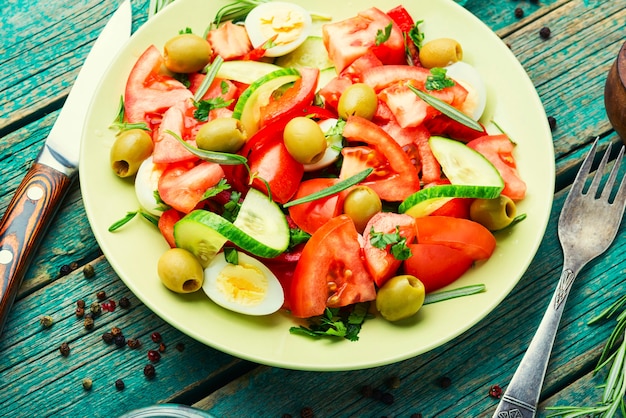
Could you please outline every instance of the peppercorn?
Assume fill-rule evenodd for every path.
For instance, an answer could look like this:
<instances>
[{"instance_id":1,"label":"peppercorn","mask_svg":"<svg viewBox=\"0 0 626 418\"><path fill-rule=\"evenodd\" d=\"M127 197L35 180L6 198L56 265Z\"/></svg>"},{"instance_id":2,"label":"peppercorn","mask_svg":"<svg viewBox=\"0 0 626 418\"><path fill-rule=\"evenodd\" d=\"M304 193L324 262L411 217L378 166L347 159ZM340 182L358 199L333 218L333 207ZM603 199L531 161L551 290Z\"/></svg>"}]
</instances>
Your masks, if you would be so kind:
<instances>
[{"instance_id":1,"label":"peppercorn","mask_svg":"<svg viewBox=\"0 0 626 418\"><path fill-rule=\"evenodd\" d=\"M522 8L518 7L514 10L514 14L516 18L522 18L524 16L524 12Z\"/></svg>"},{"instance_id":2,"label":"peppercorn","mask_svg":"<svg viewBox=\"0 0 626 418\"><path fill-rule=\"evenodd\" d=\"M101 314L101 307L99 303L97 302L91 303L90 310L94 316L97 316Z\"/></svg>"},{"instance_id":3,"label":"peppercorn","mask_svg":"<svg viewBox=\"0 0 626 418\"><path fill-rule=\"evenodd\" d=\"M95 271L92 265L88 264L83 267L83 273L86 278L91 278L95 275Z\"/></svg>"},{"instance_id":4,"label":"peppercorn","mask_svg":"<svg viewBox=\"0 0 626 418\"><path fill-rule=\"evenodd\" d=\"M129 299L126 297L122 297L121 299L120 297L119 303L118 301L120 307L124 309L125 309L129 308L131 304Z\"/></svg>"},{"instance_id":5,"label":"peppercorn","mask_svg":"<svg viewBox=\"0 0 626 418\"><path fill-rule=\"evenodd\" d=\"M45 328L49 328L53 325L54 321L54 320L51 316L47 315L40 317L40 325Z\"/></svg>"},{"instance_id":6,"label":"peppercorn","mask_svg":"<svg viewBox=\"0 0 626 418\"><path fill-rule=\"evenodd\" d=\"M400 385L401 382L399 377L397 376L391 376L391 377L387 379L387 384L389 388L394 389L396 389L401 386Z\"/></svg>"},{"instance_id":7,"label":"peppercorn","mask_svg":"<svg viewBox=\"0 0 626 418\"><path fill-rule=\"evenodd\" d=\"M66 342L64 342L60 345L59 350L62 356L66 357L69 355L70 351L70 347L68 343Z\"/></svg>"},{"instance_id":8,"label":"peppercorn","mask_svg":"<svg viewBox=\"0 0 626 418\"><path fill-rule=\"evenodd\" d=\"M452 383L450 378L446 376L444 376L438 379L438 384L440 387L445 389L446 388L450 387L451 383Z\"/></svg>"},{"instance_id":9,"label":"peppercorn","mask_svg":"<svg viewBox=\"0 0 626 418\"><path fill-rule=\"evenodd\" d=\"M122 347L126 345L126 341L125 337L121 334L114 336L114 342L117 347Z\"/></svg>"},{"instance_id":10,"label":"peppercorn","mask_svg":"<svg viewBox=\"0 0 626 418\"><path fill-rule=\"evenodd\" d=\"M185 347L186 346L182 343L177 343L175 347L177 351L181 352L184 351Z\"/></svg>"},{"instance_id":11,"label":"peppercorn","mask_svg":"<svg viewBox=\"0 0 626 418\"><path fill-rule=\"evenodd\" d=\"M122 330L118 327L112 327L110 332L114 337L123 334Z\"/></svg>"},{"instance_id":12,"label":"peppercorn","mask_svg":"<svg viewBox=\"0 0 626 418\"><path fill-rule=\"evenodd\" d=\"M82 382L82 385L84 389L88 391L91 390L92 386L92 379L88 378L84 378Z\"/></svg>"},{"instance_id":13,"label":"peppercorn","mask_svg":"<svg viewBox=\"0 0 626 418\"><path fill-rule=\"evenodd\" d=\"M94 325L94 321L92 316L85 316L84 323L84 327L86 330L90 330L93 329Z\"/></svg>"},{"instance_id":14,"label":"peppercorn","mask_svg":"<svg viewBox=\"0 0 626 418\"><path fill-rule=\"evenodd\" d=\"M551 35L551 30L547 27L542 27L539 33L542 39L548 39Z\"/></svg>"},{"instance_id":15,"label":"peppercorn","mask_svg":"<svg viewBox=\"0 0 626 418\"><path fill-rule=\"evenodd\" d=\"M156 375L156 370L153 364L147 364L144 368L143 372L146 378L151 379L153 379Z\"/></svg>"},{"instance_id":16,"label":"peppercorn","mask_svg":"<svg viewBox=\"0 0 626 418\"><path fill-rule=\"evenodd\" d=\"M384 404L388 405L392 405L394 402L394 395L388 392L383 392L380 399Z\"/></svg>"},{"instance_id":17,"label":"peppercorn","mask_svg":"<svg viewBox=\"0 0 626 418\"><path fill-rule=\"evenodd\" d=\"M96 295L97 299L101 301L105 299L106 299L106 292L104 291L98 291Z\"/></svg>"},{"instance_id":18,"label":"peppercorn","mask_svg":"<svg viewBox=\"0 0 626 418\"><path fill-rule=\"evenodd\" d=\"M75 311L75 313L78 318L82 318L83 317L85 313L84 308L78 307L77 307Z\"/></svg>"},{"instance_id":19,"label":"peppercorn","mask_svg":"<svg viewBox=\"0 0 626 418\"><path fill-rule=\"evenodd\" d=\"M556 129L557 125L557 119L552 116L548 116L548 121L550 128L551 131L553 131Z\"/></svg>"},{"instance_id":20,"label":"peppercorn","mask_svg":"<svg viewBox=\"0 0 626 418\"><path fill-rule=\"evenodd\" d=\"M81 299L77 301L76 304L78 308L82 308L84 309L86 305L85 306L85 301Z\"/></svg>"},{"instance_id":21,"label":"peppercorn","mask_svg":"<svg viewBox=\"0 0 626 418\"><path fill-rule=\"evenodd\" d=\"M159 346L158 350L161 354L162 353L166 351L166 345L164 343L160 343Z\"/></svg>"},{"instance_id":22,"label":"peppercorn","mask_svg":"<svg viewBox=\"0 0 626 418\"><path fill-rule=\"evenodd\" d=\"M134 349L138 348L142 345L141 344L140 340L131 338L130 337L127 341L127 346L128 344L129 348Z\"/></svg>"},{"instance_id":23,"label":"peppercorn","mask_svg":"<svg viewBox=\"0 0 626 418\"><path fill-rule=\"evenodd\" d=\"M500 386L498 385L492 385L489 390L489 396L495 398L499 399L502 395L502 391L503 392Z\"/></svg>"},{"instance_id":24,"label":"peppercorn","mask_svg":"<svg viewBox=\"0 0 626 418\"><path fill-rule=\"evenodd\" d=\"M162 338L159 332L153 332L151 335L151 337L152 341L156 343L160 343L162 340Z\"/></svg>"},{"instance_id":25,"label":"peppercorn","mask_svg":"<svg viewBox=\"0 0 626 418\"><path fill-rule=\"evenodd\" d=\"M60 271L60 277L67 276L65 275L69 274L72 270L70 266L66 264L66 265L61 266Z\"/></svg>"},{"instance_id":26,"label":"peppercorn","mask_svg":"<svg viewBox=\"0 0 626 418\"><path fill-rule=\"evenodd\" d=\"M115 386L117 390L123 390L125 387L125 385L122 379L119 379L115 381Z\"/></svg>"},{"instance_id":27,"label":"peppercorn","mask_svg":"<svg viewBox=\"0 0 626 418\"><path fill-rule=\"evenodd\" d=\"M159 362L161 357L160 353L156 350L149 350L147 355L149 360L154 363Z\"/></svg>"},{"instance_id":28,"label":"peppercorn","mask_svg":"<svg viewBox=\"0 0 626 418\"><path fill-rule=\"evenodd\" d=\"M311 407L305 407L301 409L300 413L300 417L303 418L314 418L314 413Z\"/></svg>"},{"instance_id":29,"label":"peppercorn","mask_svg":"<svg viewBox=\"0 0 626 418\"><path fill-rule=\"evenodd\" d=\"M104 334L103 332L102 339L103 341L108 344L112 344L114 340L114 336L109 332L105 332Z\"/></svg>"}]
</instances>

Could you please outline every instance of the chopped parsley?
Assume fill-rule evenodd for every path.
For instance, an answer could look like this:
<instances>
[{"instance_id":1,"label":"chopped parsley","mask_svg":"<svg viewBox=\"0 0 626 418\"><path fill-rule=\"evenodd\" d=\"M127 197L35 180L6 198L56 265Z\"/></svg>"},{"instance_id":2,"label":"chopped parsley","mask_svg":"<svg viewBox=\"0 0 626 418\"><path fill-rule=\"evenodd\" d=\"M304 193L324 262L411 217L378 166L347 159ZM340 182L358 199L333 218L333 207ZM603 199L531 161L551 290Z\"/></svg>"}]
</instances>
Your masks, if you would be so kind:
<instances>
[{"instance_id":1,"label":"chopped parsley","mask_svg":"<svg viewBox=\"0 0 626 418\"><path fill-rule=\"evenodd\" d=\"M324 315L307 319L310 325L307 327L302 325L290 328L290 333L298 335L302 335L317 338L325 337L340 338L344 338L354 342L359 339L358 335L365 320L371 316L368 314L370 302L362 302L342 308L326 308Z\"/></svg>"},{"instance_id":2,"label":"chopped parsley","mask_svg":"<svg viewBox=\"0 0 626 418\"><path fill-rule=\"evenodd\" d=\"M378 46L382 44L387 41L390 37L393 25L394 24L390 23L384 28L384 30L379 29L376 34L375 41L375 45Z\"/></svg>"},{"instance_id":3,"label":"chopped parsley","mask_svg":"<svg viewBox=\"0 0 626 418\"><path fill-rule=\"evenodd\" d=\"M206 100L201 100L194 103L197 109L194 112L194 118L200 121L207 121L209 112L214 109L222 108L227 107L231 104L233 100L226 101L221 97L217 97Z\"/></svg>"},{"instance_id":4,"label":"chopped parsley","mask_svg":"<svg viewBox=\"0 0 626 418\"><path fill-rule=\"evenodd\" d=\"M395 232L391 233L376 232L372 226L370 232L370 243L376 248L386 250L389 246L389 252L398 260L405 260L411 257L412 254L410 249L407 245L406 238L400 235L400 227L396 226Z\"/></svg>"},{"instance_id":5,"label":"chopped parsley","mask_svg":"<svg viewBox=\"0 0 626 418\"><path fill-rule=\"evenodd\" d=\"M422 44L424 39L424 33L422 33L419 29L419 25L424 22L422 21L424 20L420 20L416 22L415 23L413 27L408 33L409 37L413 42L418 49L422 48Z\"/></svg>"},{"instance_id":6,"label":"chopped parsley","mask_svg":"<svg viewBox=\"0 0 626 418\"><path fill-rule=\"evenodd\" d=\"M424 87L428 90L441 90L455 85L454 81L446 76L447 70L443 68L439 68L435 67L430 69L431 75L428 76Z\"/></svg>"},{"instance_id":7,"label":"chopped parsley","mask_svg":"<svg viewBox=\"0 0 626 418\"><path fill-rule=\"evenodd\" d=\"M228 190L231 188L230 186L225 179L222 178L216 185L207 189L203 195L201 200L205 200L205 199L213 197L219 194L220 192Z\"/></svg>"}]
</instances>

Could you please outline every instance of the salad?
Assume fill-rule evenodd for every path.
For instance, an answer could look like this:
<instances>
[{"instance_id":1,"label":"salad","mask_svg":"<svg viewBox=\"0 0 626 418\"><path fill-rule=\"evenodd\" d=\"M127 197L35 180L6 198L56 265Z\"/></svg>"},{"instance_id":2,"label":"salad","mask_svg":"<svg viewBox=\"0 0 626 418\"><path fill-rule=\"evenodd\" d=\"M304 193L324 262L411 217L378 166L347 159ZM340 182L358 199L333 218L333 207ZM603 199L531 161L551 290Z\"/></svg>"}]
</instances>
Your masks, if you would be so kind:
<instances>
[{"instance_id":1,"label":"salad","mask_svg":"<svg viewBox=\"0 0 626 418\"><path fill-rule=\"evenodd\" d=\"M493 231L509 227L516 222L515 204L525 197L525 185L515 169L514 144L505 134L489 135L479 122L486 96L479 75L463 62L460 42L443 38L425 43L417 22L400 6L386 12L371 7L346 20L322 22L320 34L312 30L316 16L290 3L264 2L251 9L237 9L233 21L223 9L205 35L183 30L160 49L151 45L138 59L129 76L117 125L120 131L111 150L111 166L120 177L133 177L142 215L154 221L171 248L158 262L159 277L170 290L183 293L203 289L214 302L234 311L261 316L283 308L298 318L322 318L337 331L336 313L342 308L363 317L370 311L363 303L372 302L383 317L393 322L412 316L420 309L427 295L452 283L474 265L488 259L497 246Z\"/></svg>"}]
</instances>

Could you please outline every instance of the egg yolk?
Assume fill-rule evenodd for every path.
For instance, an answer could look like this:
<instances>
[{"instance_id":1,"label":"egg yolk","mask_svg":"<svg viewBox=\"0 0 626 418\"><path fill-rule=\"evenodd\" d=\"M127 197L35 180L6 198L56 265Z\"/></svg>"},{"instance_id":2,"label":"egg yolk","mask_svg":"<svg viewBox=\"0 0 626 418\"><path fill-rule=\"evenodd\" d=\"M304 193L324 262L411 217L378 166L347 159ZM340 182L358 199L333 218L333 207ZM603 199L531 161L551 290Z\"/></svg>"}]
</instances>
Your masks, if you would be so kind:
<instances>
[{"instance_id":1,"label":"egg yolk","mask_svg":"<svg viewBox=\"0 0 626 418\"><path fill-rule=\"evenodd\" d=\"M245 264L234 265L229 263L221 271L217 278L217 289L231 302L243 305L256 305L263 301L267 292L268 285L268 281L264 274L257 268L251 265Z\"/></svg>"},{"instance_id":2,"label":"egg yolk","mask_svg":"<svg viewBox=\"0 0 626 418\"><path fill-rule=\"evenodd\" d=\"M298 38L304 26L304 16L296 11L292 10L276 10L278 11L273 11L269 14L261 17L260 28L264 38L267 39L271 39L275 36L277 37L272 41L276 45L288 44Z\"/></svg>"}]
</instances>

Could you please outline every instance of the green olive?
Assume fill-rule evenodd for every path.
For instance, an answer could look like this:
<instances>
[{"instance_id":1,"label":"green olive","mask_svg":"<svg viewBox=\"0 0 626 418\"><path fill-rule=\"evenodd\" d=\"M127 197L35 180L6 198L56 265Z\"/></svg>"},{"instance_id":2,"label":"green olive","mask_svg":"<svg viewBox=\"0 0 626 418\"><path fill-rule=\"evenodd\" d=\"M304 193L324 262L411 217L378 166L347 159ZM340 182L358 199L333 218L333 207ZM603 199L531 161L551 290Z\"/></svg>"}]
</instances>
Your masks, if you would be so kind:
<instances>
[{"instance_id":1,"label":"green olive","mask_svg":"<svg viewBox=\"0 0 626 418\"><path fill-rule=\"evenodd\" d=\"M316 121L306 117L295 117L288 122L283 131L283 138L285 146L290 155L297 161L303 164L311 164L320 160L324 155L326 151L327 143L324 133Z\"/></svg>"},{"instance_id":2,"label":"green olive","mask_svg":"<svg viewBox=\"0 0 626 418\"><path fill-rule=\"evenodd\" d=\"M423 304L425 299L425 288L422 282L414 276L410 275L400 275L391 278L379 289L376 300L376 307L383 317L389 321L396 321L410 317L419 311Z\"/></svg>"},{"instance_id":3,"label":"green olive","mask_svg":"<svg viewBox=\"0 0 626 418\"><path fill-rule=\"evenodd\" d=\"M343 205L343 212L352 219L358 232L363 233L368 222L374 215L382 210L382 203L380 198L374 190L367 186L356 186L346 195Z\"/></svg>"},{"instance_id":4,"label":"green olive","mask_svg":"<svg viewBox=\"0 0 626 418\"><path fill-rule=\"evenodd\" d=\"M445 67L463 59L463 54L462 47L456 40L448 38L438 38L424 44L420 50L419 57L421 64L426 68Z\"/></svg>"},{"instance_id":5,"label":"green olive","mask_svg":"<svg viewBox=\"0 0 626 418\"><path fill-rule=\"evenodd\" d=\"M167 41L164 47L164 54L165 64L168 70L177 73L191 73L200 71L210 62L212 55L212 50L210 45L207 40L197 35L186 33L174 37Z\"/></svg>"},{"instance_id":6,"label":"green olive","mask_svg":"<svg viewBox=\"0 0 626 418\"><path fill-rule=\"evenodd\" d=\"M117 137L110 151L110 158L111 166L115 173L120 177L128 177L136 174L142 162L152 154L153 148L153 142L151 136L147 131L140 129L131 129L120 133Z\"/></svg>"},{"instance_id":7,"label":"green olive","mask_svg":"<svg viewBox=\"0 0 626 418\"><path fill-rule=\"evenodd\" d=\"M349 87L342 93L338 103L338 113L341 118L346 119L350 116L356 115L366 119L371 120L376 112L378 105L378 98L373 88L366 84L362 83L355 83Z\"/></svg>"},{"instance_id":8,"label":"green olive","mask_svg":"<svg viewBox=\"0 0 626 418\"><path fill-rule=\"evenodd\" d=\"M475 199L470 206L470 218L475 221L481 224L491 231L501 230L511 224L516 215L516 204L507 196L501 195L497 198L493 199Z\"/></svg>"},{"instance_id":9,"label":"green olive","mask_svg":"<svg viewBox=\"0 0 626 418\"><path fill-rule=\"evenodd\" d=\"M190 252L181 248L170 248L158 259L157 269L160 280L168 289L178 293L189 293L194 292L201 288L204 280L204 274L202 266L196 257Z\"/></svg>"},{"instance_id":10,"label":"green olive","mask_svg":"<svg viewBox=\"0 0 626 418\"><path fill-rule=\"evenodd\" d=\"M212 120L203 125L198 131L195 138L198 148L209 151L226 152L232 153L236 152L243 146L247 139L247 135L243 126L240 120L228 117L220 117Z\"/></svg>"}]
</instances>

